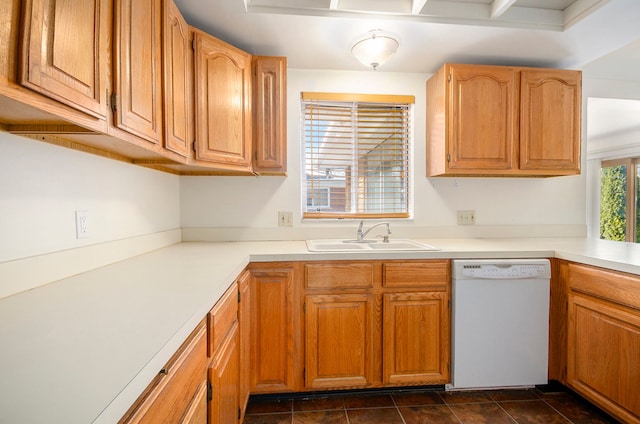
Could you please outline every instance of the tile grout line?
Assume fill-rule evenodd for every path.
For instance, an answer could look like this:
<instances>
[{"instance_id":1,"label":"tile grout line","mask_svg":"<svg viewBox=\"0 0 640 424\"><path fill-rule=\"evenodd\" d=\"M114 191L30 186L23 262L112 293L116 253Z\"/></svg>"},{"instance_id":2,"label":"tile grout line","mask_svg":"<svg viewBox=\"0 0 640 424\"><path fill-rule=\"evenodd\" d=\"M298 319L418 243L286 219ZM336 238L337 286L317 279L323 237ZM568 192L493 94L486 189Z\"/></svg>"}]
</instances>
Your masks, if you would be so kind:
<instances>
[{"instance_id":1,"label":"tile grout line","mask_svg":"<svg viewBox=\"0 0 640 424\"><path fill-rule=\"evenodd\" d=\"M390 396L395 407L397 412L399 415L403 424L407 424L405 419L401 411L400 410L395 398L393 395L390 395Z\"/></svg>"},{"instance_id":2,"label":"tile grout line","mask_svg":"<svg viewBox=\"0 0 640 424\"><path fill-rule=\"evenodd\" d=\"M546 405L556 412L570 423L573 423L573 421L567 417L561 412L550 404L548 403L546 399L542 398L540 399L543 400Z\"/></svg>"}]
</instances>

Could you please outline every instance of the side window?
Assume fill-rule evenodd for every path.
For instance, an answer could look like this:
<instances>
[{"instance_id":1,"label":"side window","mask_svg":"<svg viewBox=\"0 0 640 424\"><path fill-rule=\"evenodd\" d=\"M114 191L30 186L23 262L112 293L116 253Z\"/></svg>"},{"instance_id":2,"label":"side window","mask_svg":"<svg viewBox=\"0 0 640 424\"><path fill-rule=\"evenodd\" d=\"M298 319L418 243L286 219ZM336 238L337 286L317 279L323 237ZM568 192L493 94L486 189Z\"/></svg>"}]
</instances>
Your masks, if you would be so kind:
<instances>
[{"instance_id":1,"label":"side window","mask_svg":"<svg viewBox=\"0 0 640 424\"><path fill-rule=\"evenodd\" d=\"M640 209L639 205L640 193L640 158L625 158L616 160L603 161L600 176L600 238L610 240L640 242Z\"/></svg>"},{"instance_id":2,"label":"side window","mask_svg":"<svg viewBox=\"0 0 640 424\"><path fill-rule=\"evenodd\" d=\"M303 121L302 129L303 157L302 189L303 193L303 218L410 218L411 192L410 176L411 119L414 100L413 96L365 95L326 93L303 93L301 102Z\"/></svg>"}]
</instances>

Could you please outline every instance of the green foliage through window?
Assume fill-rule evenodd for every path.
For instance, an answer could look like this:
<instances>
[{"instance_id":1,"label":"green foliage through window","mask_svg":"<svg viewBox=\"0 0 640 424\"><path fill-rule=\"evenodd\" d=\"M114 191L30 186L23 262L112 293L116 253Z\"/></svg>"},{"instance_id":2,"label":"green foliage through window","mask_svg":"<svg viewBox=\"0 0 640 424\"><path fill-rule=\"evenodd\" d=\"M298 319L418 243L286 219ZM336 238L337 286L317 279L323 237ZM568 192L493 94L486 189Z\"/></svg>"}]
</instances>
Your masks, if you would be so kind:
<instances>
[{"instance_id":1,"label":"green foliage through window","mask_svg":"<svg viewBox=\"0 0 640 424\"><path fill-rule=\"evenodd\" d=\"M610 240L636 242L640 242L640 158L626 158L603 162L600 175L600 238Z\"/></svg>"}]
</instances>

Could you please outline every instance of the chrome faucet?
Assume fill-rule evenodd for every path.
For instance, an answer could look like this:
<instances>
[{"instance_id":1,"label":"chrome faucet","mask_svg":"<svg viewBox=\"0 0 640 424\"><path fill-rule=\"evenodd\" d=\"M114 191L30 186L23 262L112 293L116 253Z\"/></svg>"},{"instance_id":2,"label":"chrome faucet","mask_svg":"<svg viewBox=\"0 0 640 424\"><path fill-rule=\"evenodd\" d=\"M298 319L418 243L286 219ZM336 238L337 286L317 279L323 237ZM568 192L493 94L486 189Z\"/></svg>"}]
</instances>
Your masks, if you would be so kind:
<instances>
[{"instance_id":1,"label":"chrome faucet","mask_svg":"<svg viewBox=\"0 0 640 424\"><path fill-rule=\"evenodd\" d=\"M383 238L383 242L388 242L388 237L391 233L390 226L390 222L383 222L376 224L372 226L366 230L364 230L364 222L365 221L361 220L358 227L357 232L357 242L365 242L365 238L370 231L377 227L382 225L386 225L386 234Z\"/></svg>"}]
</instances>

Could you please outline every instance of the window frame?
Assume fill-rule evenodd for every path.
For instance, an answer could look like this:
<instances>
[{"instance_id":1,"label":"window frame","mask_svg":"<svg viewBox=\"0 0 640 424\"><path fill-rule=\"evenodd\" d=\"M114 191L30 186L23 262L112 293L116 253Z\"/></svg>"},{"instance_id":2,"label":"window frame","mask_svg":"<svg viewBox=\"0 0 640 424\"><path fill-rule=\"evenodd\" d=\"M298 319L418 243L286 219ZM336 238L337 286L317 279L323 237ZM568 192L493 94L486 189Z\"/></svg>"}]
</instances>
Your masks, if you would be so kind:
<instances>
[{"instance_id":1,"label":"window frame","mask_svg":"<svg viewBox=\"0 0 640 424\"><path fill-rule=\"evenodd\" d=\"M415 96L407 95L391 95L369 94L335 93L301 92L301 169L302 219L411 219L413 214L413 131L413 111L415 103ZM330 103L335 105L343 103L346 109L350 104L355 108L361 105L373 104L388 105L398 105L406 108L402 116L406 119L401 148L403 157L401 168L398 179L404 187L401 193L403 197L402 205L405 210L401 212L368 212L356 211L332 212L320 210L308 211L308 192L311 187L306 169L307 163L307 104L312 101ZM350 190L351 185L349 181L345 181L345 202L352 200L357 203L369 203L372 199L359 195L355 201L350 196L358 190ZM345 174L345 179L349 179L353 168L349 168ZM358 121L351 119L351 125L357 129ZM354 136L351 140L351 146L358 139ZM369 179L365 174L361 178ZM369 167L368 171L374 169ZM355 158L351 159L356 163ZM392 167L390 172L394 172ZM372 182L375 177L371 177ZM330 204L332 199L328 199Z\"/></svg>"}]
</instances>

